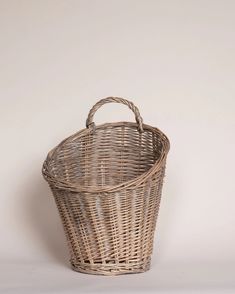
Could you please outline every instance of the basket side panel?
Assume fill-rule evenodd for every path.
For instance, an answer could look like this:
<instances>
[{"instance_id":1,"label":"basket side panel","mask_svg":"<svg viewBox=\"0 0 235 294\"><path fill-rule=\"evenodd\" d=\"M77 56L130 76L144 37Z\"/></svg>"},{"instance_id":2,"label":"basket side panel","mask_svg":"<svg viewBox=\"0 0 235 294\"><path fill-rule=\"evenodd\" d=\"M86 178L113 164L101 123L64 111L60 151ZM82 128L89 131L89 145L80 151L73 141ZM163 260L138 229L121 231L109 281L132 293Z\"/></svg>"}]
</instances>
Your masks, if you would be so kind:
<instances>
[{"instance_id":1,"label":"basket side panel","mask_svg":"<svg viewBox=\"0 0 235 294\"><path fill-rule=\"evenodd\" d=\"M99 272L102 266L104 272L116 269L120 269L130 271L137 271L149 267L149 262L153 248L153 239L160 202L165 166L164 166L146 182L135 189L127 189L117 192L102 194L97 194L66 192L62 190L52 189L63 224L69 246L71 258L71 262L77 270L81 269L91 271Z\"/></svg>"}]
</instances>

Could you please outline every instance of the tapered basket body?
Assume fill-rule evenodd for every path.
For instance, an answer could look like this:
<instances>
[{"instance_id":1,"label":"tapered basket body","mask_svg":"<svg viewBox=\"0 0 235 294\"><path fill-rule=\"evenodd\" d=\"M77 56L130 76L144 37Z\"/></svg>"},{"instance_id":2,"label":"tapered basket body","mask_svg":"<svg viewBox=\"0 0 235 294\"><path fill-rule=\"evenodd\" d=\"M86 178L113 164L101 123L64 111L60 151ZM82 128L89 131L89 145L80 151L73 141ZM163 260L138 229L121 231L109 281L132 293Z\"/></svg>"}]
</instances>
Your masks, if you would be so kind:
<instances>
[{"instance_id":1,"label":"tapered basket body","mask_svg":"<svg viewBox=\"0 0 235 294\"><path fill-rule=\"evenodd\" d=\"M169 150L169 142L167 138L159 129L143 124L137 108L129 101L121 98L109 97L98 102L90 111L87 122L87 128L71 136L63 141L49 153L43 165L43 175L51 187L63 224L70 252L70 262L74 270L87 273L109 275L144 272L150 268L151 256L153 249L154 235L160 202L167 154ZM103 124L95 127L92 119L95 111L102 105L110 102L125 103L135 114L137 123L123 122Z\"/></svg>"}]
</instances>

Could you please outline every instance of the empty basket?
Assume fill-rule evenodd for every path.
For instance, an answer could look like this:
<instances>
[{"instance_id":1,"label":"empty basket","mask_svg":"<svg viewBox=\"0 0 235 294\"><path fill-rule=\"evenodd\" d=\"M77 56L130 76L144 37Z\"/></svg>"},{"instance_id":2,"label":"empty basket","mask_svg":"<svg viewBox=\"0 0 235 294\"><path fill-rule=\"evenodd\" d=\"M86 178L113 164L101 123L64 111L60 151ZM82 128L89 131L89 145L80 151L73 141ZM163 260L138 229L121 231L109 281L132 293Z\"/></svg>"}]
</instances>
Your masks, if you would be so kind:
<instances>
[{"instance_id":1,"label":"empty basket","mask_svg":"<svg viewBox=\"0 0 235 294\"><path fill-rule=\"evenodd\" d=\"M144 124L137 108L132 102L121 98L113 97L108 97L97 102L90 111L86 123L86 128L65 139L56 147L50 151L43 165L42 171L51 188L62 220L70 251L70 260L73 270L93 274L109 275L144 272L149 269L153 247L154 234L161 196L162 187L167 154L169 150L169 139L157 128ZM105 104L111 102L121 103L128 106L135 114L136 123L127 122L107 123L97 126L93 123L93 117L98 108Z\"/></svg>"}]
</instances>

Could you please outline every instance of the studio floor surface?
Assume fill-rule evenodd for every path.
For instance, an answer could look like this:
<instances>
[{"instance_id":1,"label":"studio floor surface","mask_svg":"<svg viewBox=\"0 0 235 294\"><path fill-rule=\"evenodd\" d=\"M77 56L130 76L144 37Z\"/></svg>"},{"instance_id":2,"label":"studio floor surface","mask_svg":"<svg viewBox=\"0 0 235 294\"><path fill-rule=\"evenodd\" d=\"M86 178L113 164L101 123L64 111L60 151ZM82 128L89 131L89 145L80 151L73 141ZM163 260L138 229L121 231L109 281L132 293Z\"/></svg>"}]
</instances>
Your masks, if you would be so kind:
<instances>
[{"instance_id":1,"label":"studio floor surface","mask_svg":"<svg viewBox=\"0 0 235 294\"><path fill-rule=\"evenodd\" d=\"M2 293L75 293L215 293L235 293L235 279L234 266L226 264L188 264L184 263L172 264L152 264L151 270L142 274L134 274L118 276L98 276L79 273L70 270L69 266L53 263L27 262L29 263L19 262L8 262L1 264L0 291Z\"/></svg>"}]
</instances>

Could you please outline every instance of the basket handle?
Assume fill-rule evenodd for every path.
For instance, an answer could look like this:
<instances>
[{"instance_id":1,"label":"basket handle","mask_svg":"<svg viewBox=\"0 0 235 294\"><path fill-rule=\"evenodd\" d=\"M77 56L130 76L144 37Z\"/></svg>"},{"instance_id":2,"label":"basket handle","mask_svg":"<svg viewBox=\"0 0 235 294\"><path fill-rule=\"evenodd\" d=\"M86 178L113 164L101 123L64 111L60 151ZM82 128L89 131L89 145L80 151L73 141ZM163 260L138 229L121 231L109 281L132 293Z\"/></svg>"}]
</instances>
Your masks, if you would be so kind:
<instances>
[{"instance_id":1,"label":"basket handle","mask_svg":"<svg viewBox=\"0 0 235 294\"><path fill-rule=\"evenodd\" d=\"M120 103L126 105L132 110L135 115L136 123L137 123L139 132L142 133L143 131L143 121L142 117L141 117L138 109L132 102L122 98L116 97L109 97L102 99L95 104L91 109L89 112L88 117L86 121L86 127L89 128L95 128L95 123L93 122L93 118L96 111L103 105L107 103L115 102L116 103Z\"/></svg>"}]
</instances>

